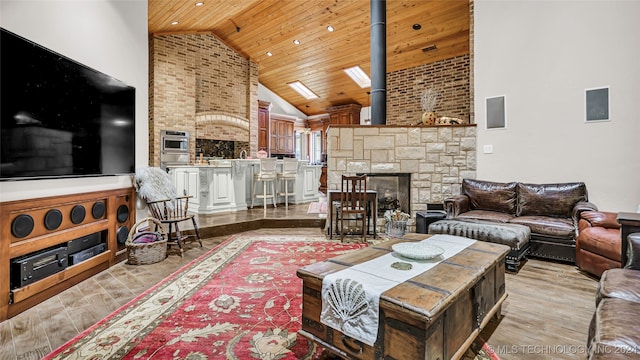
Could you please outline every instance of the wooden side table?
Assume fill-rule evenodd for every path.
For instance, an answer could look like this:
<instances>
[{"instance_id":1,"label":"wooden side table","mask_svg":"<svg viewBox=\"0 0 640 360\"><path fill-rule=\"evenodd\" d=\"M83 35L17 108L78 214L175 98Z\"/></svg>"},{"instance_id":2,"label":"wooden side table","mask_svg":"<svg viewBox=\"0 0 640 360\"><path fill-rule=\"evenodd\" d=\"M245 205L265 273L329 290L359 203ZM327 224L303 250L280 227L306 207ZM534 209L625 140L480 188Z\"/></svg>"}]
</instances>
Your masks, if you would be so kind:
<instances>
[{"instance_id":1,"label":"wooden side table","mask_svg":"<svg viewBox=\"0 0 640 360\"><path fill-rule=\"evenodd\" d=\"M628 241L627 238L630 233L640 232L640 213L619 212L617 218L618 221L621 225L621 245L622 243L621 265L623 268L626 264L628 259L627 256Z\"/></svg>"}]
</instances>

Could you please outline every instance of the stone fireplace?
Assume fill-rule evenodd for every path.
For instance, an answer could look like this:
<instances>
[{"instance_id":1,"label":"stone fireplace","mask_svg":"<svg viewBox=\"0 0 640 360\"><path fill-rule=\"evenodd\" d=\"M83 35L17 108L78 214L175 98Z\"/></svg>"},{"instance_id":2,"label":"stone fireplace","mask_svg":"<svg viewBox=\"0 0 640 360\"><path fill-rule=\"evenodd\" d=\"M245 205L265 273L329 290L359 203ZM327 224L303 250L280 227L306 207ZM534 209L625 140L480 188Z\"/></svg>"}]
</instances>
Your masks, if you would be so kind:
<instances>
[{"instance_id":1,"label":"stone fireplace","mask_svg":"<svg viewBox=\"0 0 640 360\"><path fill-rule=\"evenodd\" d=\"M403 212L410 213L411 193L410 187L411 179L411 173L368 173L367 176L367 189L376 190L377 194L377 200L378 218L382 217L387 210L394 210L398 209Z\"/></svg>"},{"instance_id":2,"label":"stone fireplace","mask_svg":"<svg viewBox=\"0 0 640 360\"><path fill-rule=\"evenodd\" d=\"M409 174L409 212L414 220L417 211L426 211L428 204L442 204L446 197L459 194L462 178L476 178L476 124L469 125L413 126L379 125L364 126L358 125L331 125L328 130L327 175L327 186L330 191L340 189L342 175L371 174L377 175L392 174Z\"/></svg>"}]
</instances>

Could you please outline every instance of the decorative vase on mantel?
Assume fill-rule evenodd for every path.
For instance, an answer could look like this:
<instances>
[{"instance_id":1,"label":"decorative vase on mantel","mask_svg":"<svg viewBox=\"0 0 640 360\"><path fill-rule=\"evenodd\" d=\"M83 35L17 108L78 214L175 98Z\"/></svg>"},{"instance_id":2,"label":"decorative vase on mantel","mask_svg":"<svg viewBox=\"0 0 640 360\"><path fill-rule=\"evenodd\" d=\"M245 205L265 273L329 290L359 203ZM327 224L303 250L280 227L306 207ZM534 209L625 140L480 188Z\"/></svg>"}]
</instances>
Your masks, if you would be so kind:
<instances>
[{"instance_id":1,"label":"decorative vase on mantel","mask_svg":"<svg viewBox=\"0 0 640 360\"><path fill-rule=\"evenodd\" d=\"M437 122L437 116L435 112L435 109L438 103L439 93L432 89L427 88L423 92L420 97L421 106L423 111L422 118L422 125L435 125Z\"/></svg>"},{"instance_id":2,"label":"decorative vase on mantel","mask_svg":"<svg viewBox=\"0 0 640 360\"><path fill-rule=\"evenodd\" d=\"M433 111L427 111L422 114L422 124L427 125L435 125L437 120L437 116L435 112Z\"/></svg>"}]
</instances>

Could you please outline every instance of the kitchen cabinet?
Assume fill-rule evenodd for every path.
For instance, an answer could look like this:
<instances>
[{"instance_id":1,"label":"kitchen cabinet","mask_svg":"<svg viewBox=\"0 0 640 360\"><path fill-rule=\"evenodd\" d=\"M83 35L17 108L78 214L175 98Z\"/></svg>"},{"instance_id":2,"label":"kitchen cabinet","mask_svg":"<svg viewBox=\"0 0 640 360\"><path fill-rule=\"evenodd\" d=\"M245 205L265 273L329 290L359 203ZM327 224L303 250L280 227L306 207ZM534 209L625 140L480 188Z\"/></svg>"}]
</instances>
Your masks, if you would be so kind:
<instances>
[{"instance_id":1,"label":"kitchen cabinet","mask_svg":"<svg viewBox=\"0 0 640 360\"><path fill-rule=\"evenodd\" d=\"M303 172L302 193L304 200L311 199L318 197L318 191L320 180L320 172L321 167L317 166L303 166L301 170Z\"/></svg>"},{"instance_id":2,"label":"kitchen cabinet","mask_svg":"<svg viewBox=\"0 0 640 360\"><path fill-rule=\"evenodd\" d=\"M223 160L215 165L201 165L170 168L173 175L173 180L179 195L184 191L193 197L189 199L189 207L188 211L203 214L209 214L228 211L246 210L244 201L237 203L236 198L235 179L238 179L240 184L244 185L244 178L243 174L239 174L233 175L233 163L237 160Z\"/></svg>"},{"instance_id":3,"label":"kitchen cabinet","mask_svg":"<svg viewBox=\"0 0 640 360\"><path fill-rule=\"evenodd\" d=\"M343 125L360 124L360 111L362 106L358 104L345 104L347 105L342 105L330 107L327 110L329 114L330 118L330 125Z\"/></svg>"},{"instance_id":4,"label":"kitchen cabinet","mask_svg":"<svg viewBox=\"0 0 640 360\"><path fill-rule=\"evenodd\" d=\"M195 205L199 204L200 191L199 190L199 173L197 168L189 167L177 167L172 170L177 193L180 197L182 195L191 196L188 203L195 206Z\"/></svg>"},{"instance_id":5,"label":"kitchen cabinet","mask_svg":"<svg viewBox=\"0 0 640 360\"><path fill-rule=\"evenodd\" d=\"M294 154L295 150L294 143L295 145L294 125L293 121L289 120L272 119L270 124L271 136L271 145L270 143L271 154Z\"/></svg>"},{"instance_id":6,"label":"kitchen cabinet","mask_svg":"<svg viewBox=\"0 0 640 360\"><path fill-rule=\"evenodd\" d=\"M197 202L189 198L189 211L201 214L209 214L245 210L252 203L253 175L259 171L260 159L234 159L232 160L221 160L210 165L205 165L169 167L173 181L178 191L195 189L198 196ZM317 165L309 165L307 161L299 161L298 169L294 187L294 199L289 202L299 204L314 201L318 201L319 197L317 190L320 176L321 167ZM277 172L282 172L283 160L276 160L276 166ZM256 206L262 206L262 199L255 199ZM278 203L284 203L284 197L278 197ZM284 184L280 182L278 190L283 190Z\"/></svg>"},{"instance_id":7,"label":"kitchen cabinet","mask_svg":"<svg viewBox=\"0 0 640 360\"><path fill-rule=\"evenodd\" d=\"M271 105L269 102L259 101L258 116L258 150L263 150L268 151L269 143L270 109Z\"/></svg>"}]
</instances>

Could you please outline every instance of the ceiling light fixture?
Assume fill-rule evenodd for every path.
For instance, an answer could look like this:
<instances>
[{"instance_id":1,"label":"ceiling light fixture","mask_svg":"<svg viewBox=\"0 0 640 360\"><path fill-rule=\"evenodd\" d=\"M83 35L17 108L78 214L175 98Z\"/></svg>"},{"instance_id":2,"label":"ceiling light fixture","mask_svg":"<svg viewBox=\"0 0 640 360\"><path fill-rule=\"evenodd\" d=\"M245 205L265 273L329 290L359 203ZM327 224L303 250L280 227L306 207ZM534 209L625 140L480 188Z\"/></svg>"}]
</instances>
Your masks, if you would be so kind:
<instances>
[{"instance_id":1,"label":"ceiling light fixture","mask_svg":"<svg viewBox=\"0 0 640 360\"><path fill-rule=\"evenodd\" d=\"M334 31L334 27L330 25L328 27L327 25L327 29L329 32L333 32Z\"/></svg>"},{"instance_id":2,"label":"ceiling light fixture","mask_svg":"<svg viewBox=\"0 0 640 360\"><path fill-rule=\"evenodd\" d=\"M273 55L272 52L268 51L266 53L267 56L272 56Z\"/></svg>"},{"instance_id":3,"label":"ceiling light fixture","mask_svg":"<svg viewBox=\"0 0 640 360\"><path fill-rule=\"evenodd\" d=\"M176 25L180 23L178 21L174 21L170 23L173 25Z\"/></svg>"},{"instance_id":4,"label":"ceiling light fixture","mask_svg":"<svg viewBox=\"0 0 640 360\"><path fill-rule=\"evenodd\" d=\"M300 41L296 39L294 41L293 39L293 43L296 45L299 45L300 43Z\"/></svg>"},{"instance_id":5,"label":"ceiling light fixture","mask_svg":"<svg viewBox=\"0 0 640 360\"><path fill-rule=\"evenodd\" d=\"M412 29L417 31L418 30L422 29L421 28L421 24L417 23L416 23L412 25Z\"/></svg>"},{"instance_id":6,"label":"ceiling light fixture","mask_svg":"<svg viewBox=\"0 0 640 360\"><path fill-rule=\"evenodd\" d=\"M204 2L196 2L195 5L196 7L204 5Z\"/></svg>"},{"instance_id":7,"label":"ceiling light fixture","mask_svg":"<svg viewBox=\"0 0 640 360\"><path fill-rule=\"evenodd\" d=\"M299 81L295 81L287 84L306 99L308 99L306 100L320 98L302 83Z\"/></svg>"},{"instance_id":8,"label":"ceiling light fixture","mask_svg":"<svg viewBox=\"0 0 640 360\"><path fill-rule=\"evenodd\" d=\"M359 66L355 66L350 68L344 69L345 73L355 82L362 88L371 87L371 79Z\"/></svg>"}]
</instances>

